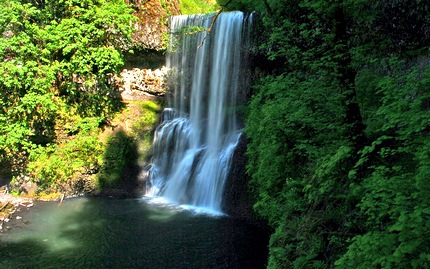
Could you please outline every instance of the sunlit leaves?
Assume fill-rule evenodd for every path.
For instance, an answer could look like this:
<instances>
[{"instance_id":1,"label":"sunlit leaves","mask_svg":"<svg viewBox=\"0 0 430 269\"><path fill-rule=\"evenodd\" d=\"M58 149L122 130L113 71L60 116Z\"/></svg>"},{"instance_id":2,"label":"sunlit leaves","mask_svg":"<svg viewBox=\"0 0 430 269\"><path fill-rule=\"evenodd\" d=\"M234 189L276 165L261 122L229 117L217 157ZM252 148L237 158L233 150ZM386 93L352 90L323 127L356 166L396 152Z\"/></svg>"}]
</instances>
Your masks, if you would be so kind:
<instances>
[{"instance_id":1,"label":"sunlit leaves","mask_svg":"<svg viewBox=\"0 0 430 269\"><path fill-rule=\"evenodd\" d=\"M73 111L88 115L106 116L117 108L114 89L108 89L107 79L123 65L122 50L126 50L131 31L130 23L133 19L130 8L122 1L91 1L27 1L11 0L0 2L0 100L2 105L0 109L0 155L9 157L24 156L31 150L45 144L55 142L55 127L59 105L80 105ZM68 102L59 102L61 98Z\"/></svg>"},{"instance_id":2,"label":"sunlit leaves","mask_svg":"<svg viewBox=\"0 0 430 269\"><path fill-rule=\"evenodd\" d=\"M184 14L201 14L214 12L218 10L219 6L217 5L217 1L213 0L183 0L178 3L180 3L181 13ZM164 0L160 2L164 2L166 0Z\"/></svg>"}]
</instances>

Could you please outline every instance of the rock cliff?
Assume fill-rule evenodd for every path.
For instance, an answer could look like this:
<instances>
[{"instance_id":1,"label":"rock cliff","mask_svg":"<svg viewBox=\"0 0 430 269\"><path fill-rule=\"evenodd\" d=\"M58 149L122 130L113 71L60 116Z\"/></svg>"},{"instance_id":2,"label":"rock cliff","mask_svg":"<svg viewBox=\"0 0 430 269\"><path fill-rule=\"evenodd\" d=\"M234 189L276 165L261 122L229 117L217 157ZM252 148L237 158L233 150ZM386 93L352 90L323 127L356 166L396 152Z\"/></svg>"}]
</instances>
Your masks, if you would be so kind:
<instances>
[{"instance_id":1,"label":"rock cliff","mask_svg":"<svg viewBox=\"0 0 430 269\"><path fill-rule=\"evenodd\" d=\"M123 101L138 100L142 100L155 97L163 97L166 92L165 77L167 68L163 67L163 68L154 70L150 69L141 69L137 68L129 69L125 69L121 72L120 76L116 78L116 82L119 88L121 95Z\"/></svg>"},{"instance_id":2,"label":"rock cliff","mask_svg":"<svg viewBox=\"0 0 430 269\"><path fill-rule=\"evenodd\" d=\"M222 209L223 211L232 216L247 219L251 219L255 218L252 207L254 200L250 191L248 184L251 179L246 173L247 156L245 154L247 145L249 141L245 134L242 134L233 156L233 160L230 172L224 189Z\"/></svg>"},{"instance_id":3,"label":"rock cliff","mask_svg":"<svg viewBox=\"0 0 430 269\"><path fill-rule=\"evenodd\" d=\"M148 99L154 97L163 97L166 90L164 79L165 71L165 57L164 53L167 47L167 34L168 30L167 21L170 16L180 14L180 9L179 0L126 0L127 3L131 5L134 10L133 15L139 19L133 23L134 32L132 38L134 54L125 53L126 61L125 69L121 73L115 80L121 92L121 96L124 101Z\"/></svg>"},{"instance_id":4,"label":"rock cliff","mask_svg":"<svg viewBox=\"0 0 430 269\"><path fill-rule=\"evenodd\" d=\"M142 50L150 50L161 51L166 49L166 34L168 29L167 24L168 16L180 14L180 9L179 0L126 0L126 2L132 6L134 10L134 14L139 20L134 23L133 27L135 30L132 37L135 46Z\"/></svg>"}]
</instances>

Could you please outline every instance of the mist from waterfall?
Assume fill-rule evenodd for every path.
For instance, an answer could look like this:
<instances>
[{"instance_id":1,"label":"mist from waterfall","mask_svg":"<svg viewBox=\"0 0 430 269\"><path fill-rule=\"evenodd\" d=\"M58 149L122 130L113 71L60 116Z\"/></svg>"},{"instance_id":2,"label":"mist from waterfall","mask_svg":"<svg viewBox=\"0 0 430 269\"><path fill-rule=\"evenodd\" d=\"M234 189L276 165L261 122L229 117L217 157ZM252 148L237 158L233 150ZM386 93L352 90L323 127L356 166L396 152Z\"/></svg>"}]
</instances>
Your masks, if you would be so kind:
<instances>
[{"instance_id":1,"label":"mist from waterfall","mask_svg":"<svg viewBox=\"0 0 430 269\"><path fill-rule=\"evenodd\" d=\"M247 89L246 66L246 47L249 27L253 16L239 12L222 13L214 20L214 15L184 15L170 17L170 48L167 58L167 65L170 71L169 80L171 95L168 99L168 106L162 114L162 122L156 130L153 144L154 150L147 188L147 196L161 196L175 203L208 208L215 211L221 211L222 199L225 182L227 178L234 150L241 135L241 127L237 115L237 98ZM209 28L210 32L200 31Z\"/></svg>"}]
</instances>

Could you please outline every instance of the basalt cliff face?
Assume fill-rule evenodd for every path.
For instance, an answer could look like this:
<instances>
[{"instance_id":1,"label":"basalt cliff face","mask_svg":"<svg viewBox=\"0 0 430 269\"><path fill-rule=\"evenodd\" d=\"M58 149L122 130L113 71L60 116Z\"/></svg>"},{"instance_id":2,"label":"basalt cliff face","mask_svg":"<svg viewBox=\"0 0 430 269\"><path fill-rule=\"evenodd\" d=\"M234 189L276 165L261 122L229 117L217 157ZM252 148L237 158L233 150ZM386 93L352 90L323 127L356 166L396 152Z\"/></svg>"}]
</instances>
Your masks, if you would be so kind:
<instances>
[{"instance_id":1,"label":"basalt cliff face","mask_svg":"<svg viewBox=\"0 0 430 269\"><path fill-rule=\"evenodd\" d=\"M164 80L166 70L165 66L166 62L165 53L167 46L168 25L167 21L170 16L180 14L180 9L179 0L125 0L134 10L133 14L137 19L133 24L134 31L132 37L132 45L133 53L125 52L125 69L114 79L121 93L121 97L125 101L139 100L151 98L162 98L166 91L166 86Z\"/></svg>"},{"instance_id":2,"label":"basalt cliff face","mask_svg":"<svg viewBox=\"0 0 430 269\"><path fill-rule=\"evenodd\" d=\"M139 19L133 23L133 27L135 30L131 39L135 42L135 46L143 50L150 50L161 51L166 49L166 34L168 29L167 24L167 20L169 16L180 14L180 9L179 0L126 0L127 3L131 5L134 10L133 15Z\"/></svg>"},{"instance_id":3,"label":"basalt cliff face","mask_svg":"<svg viewBox=\"0 0 430 269\"><path fill-rule=\"evenodd\" d=\"M128 69L124 69L121 73L119 77L116 77L116 82L121 93L121 97L123 101L140 100L150 99L157 98L163 98L167 90L167 87L165 81L165 77L168 70L164 67L160 69L142 69L138 68Z\"/></svg>"}]
</instances>

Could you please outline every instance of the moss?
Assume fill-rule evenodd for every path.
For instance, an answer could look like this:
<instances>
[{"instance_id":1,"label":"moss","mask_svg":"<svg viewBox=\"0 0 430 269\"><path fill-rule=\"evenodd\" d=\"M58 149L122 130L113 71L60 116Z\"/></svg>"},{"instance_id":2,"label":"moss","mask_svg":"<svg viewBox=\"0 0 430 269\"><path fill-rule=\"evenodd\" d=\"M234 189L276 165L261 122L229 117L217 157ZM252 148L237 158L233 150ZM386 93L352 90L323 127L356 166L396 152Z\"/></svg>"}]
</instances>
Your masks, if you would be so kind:
<instances>
[{"instance_id":1,"label":"moss","mask_svg":"<svg viewBox=\"0 0 430 269\"><path fill-rule=\"evenodd\" d=\"M59 143L33 149L29 158L28 171L31 175L32 179L38 186L40 193L35 196L44 199L58 199L59 194L64 193L89 192L114 188L121 188L127 169L133 166L135 171L146 162L151 154L151 149L154 127L158 120L158 115L161 110L159 102L149 100L133 101L126 104L124 109L115 115L112 120L92 117L82 117L72 112L63 114L62 120L58 122L56 130Z\"/></svg>"},{"instance_id":2,"label":"moss","mask_svg":"<svg viewBox=\"0 0 430 269\"><path fill-rule=\"evenodd\" d=\"M119 186L126 166L137 158L136 148L134 139L128 135L124 130L118 130L114 135L109 138L105 147L103 159L102 169L97 178L97 185L100 190L103 190L109 188L113 188Z\"/></svg>"},{"instance_id":3,"label":"moss","mask_svg":"<svg viewBox=\"0 0 430 269\"><path fill-rule=\"evenodd\" d=\"M180 3L181 13L184 14L200 14L209 13L217 11L219 7L215 0L181 0Z\"/></svg>"},{"instance_id":4,"label":"moss","mask_svg":"<svg viewBox=\"0 0 430 269\"><path fill-rule=\"evenodd\" d=\"M105 146L103 158L103 163L101 171L97 177L97 183L98 189L102 191L107 189L124 187L123 181L129 174L125 176L125 172L133 171L136 172L134 168L142 166L148 159L151 154L152 150L151 146L152 142L154 126L158 121L158 115L160 112L160 104L155 101L147 100L142 101L135 101L128 103L126 109L120 113L113 119L112 124L115 128L104 133Z\"/></svg>"},{"instance_id":5,"label":"moss","mask_svg":"<svg viewBox=\"0 0 430 269\"><path fill-rule=\"evenodd\" d=\"M61 199L62 196L63 198L63 193L54 191L55 192L43 191L37 194L36 194L35 198L42 200L52 201Z\"/></svg>"}]
</instances>

